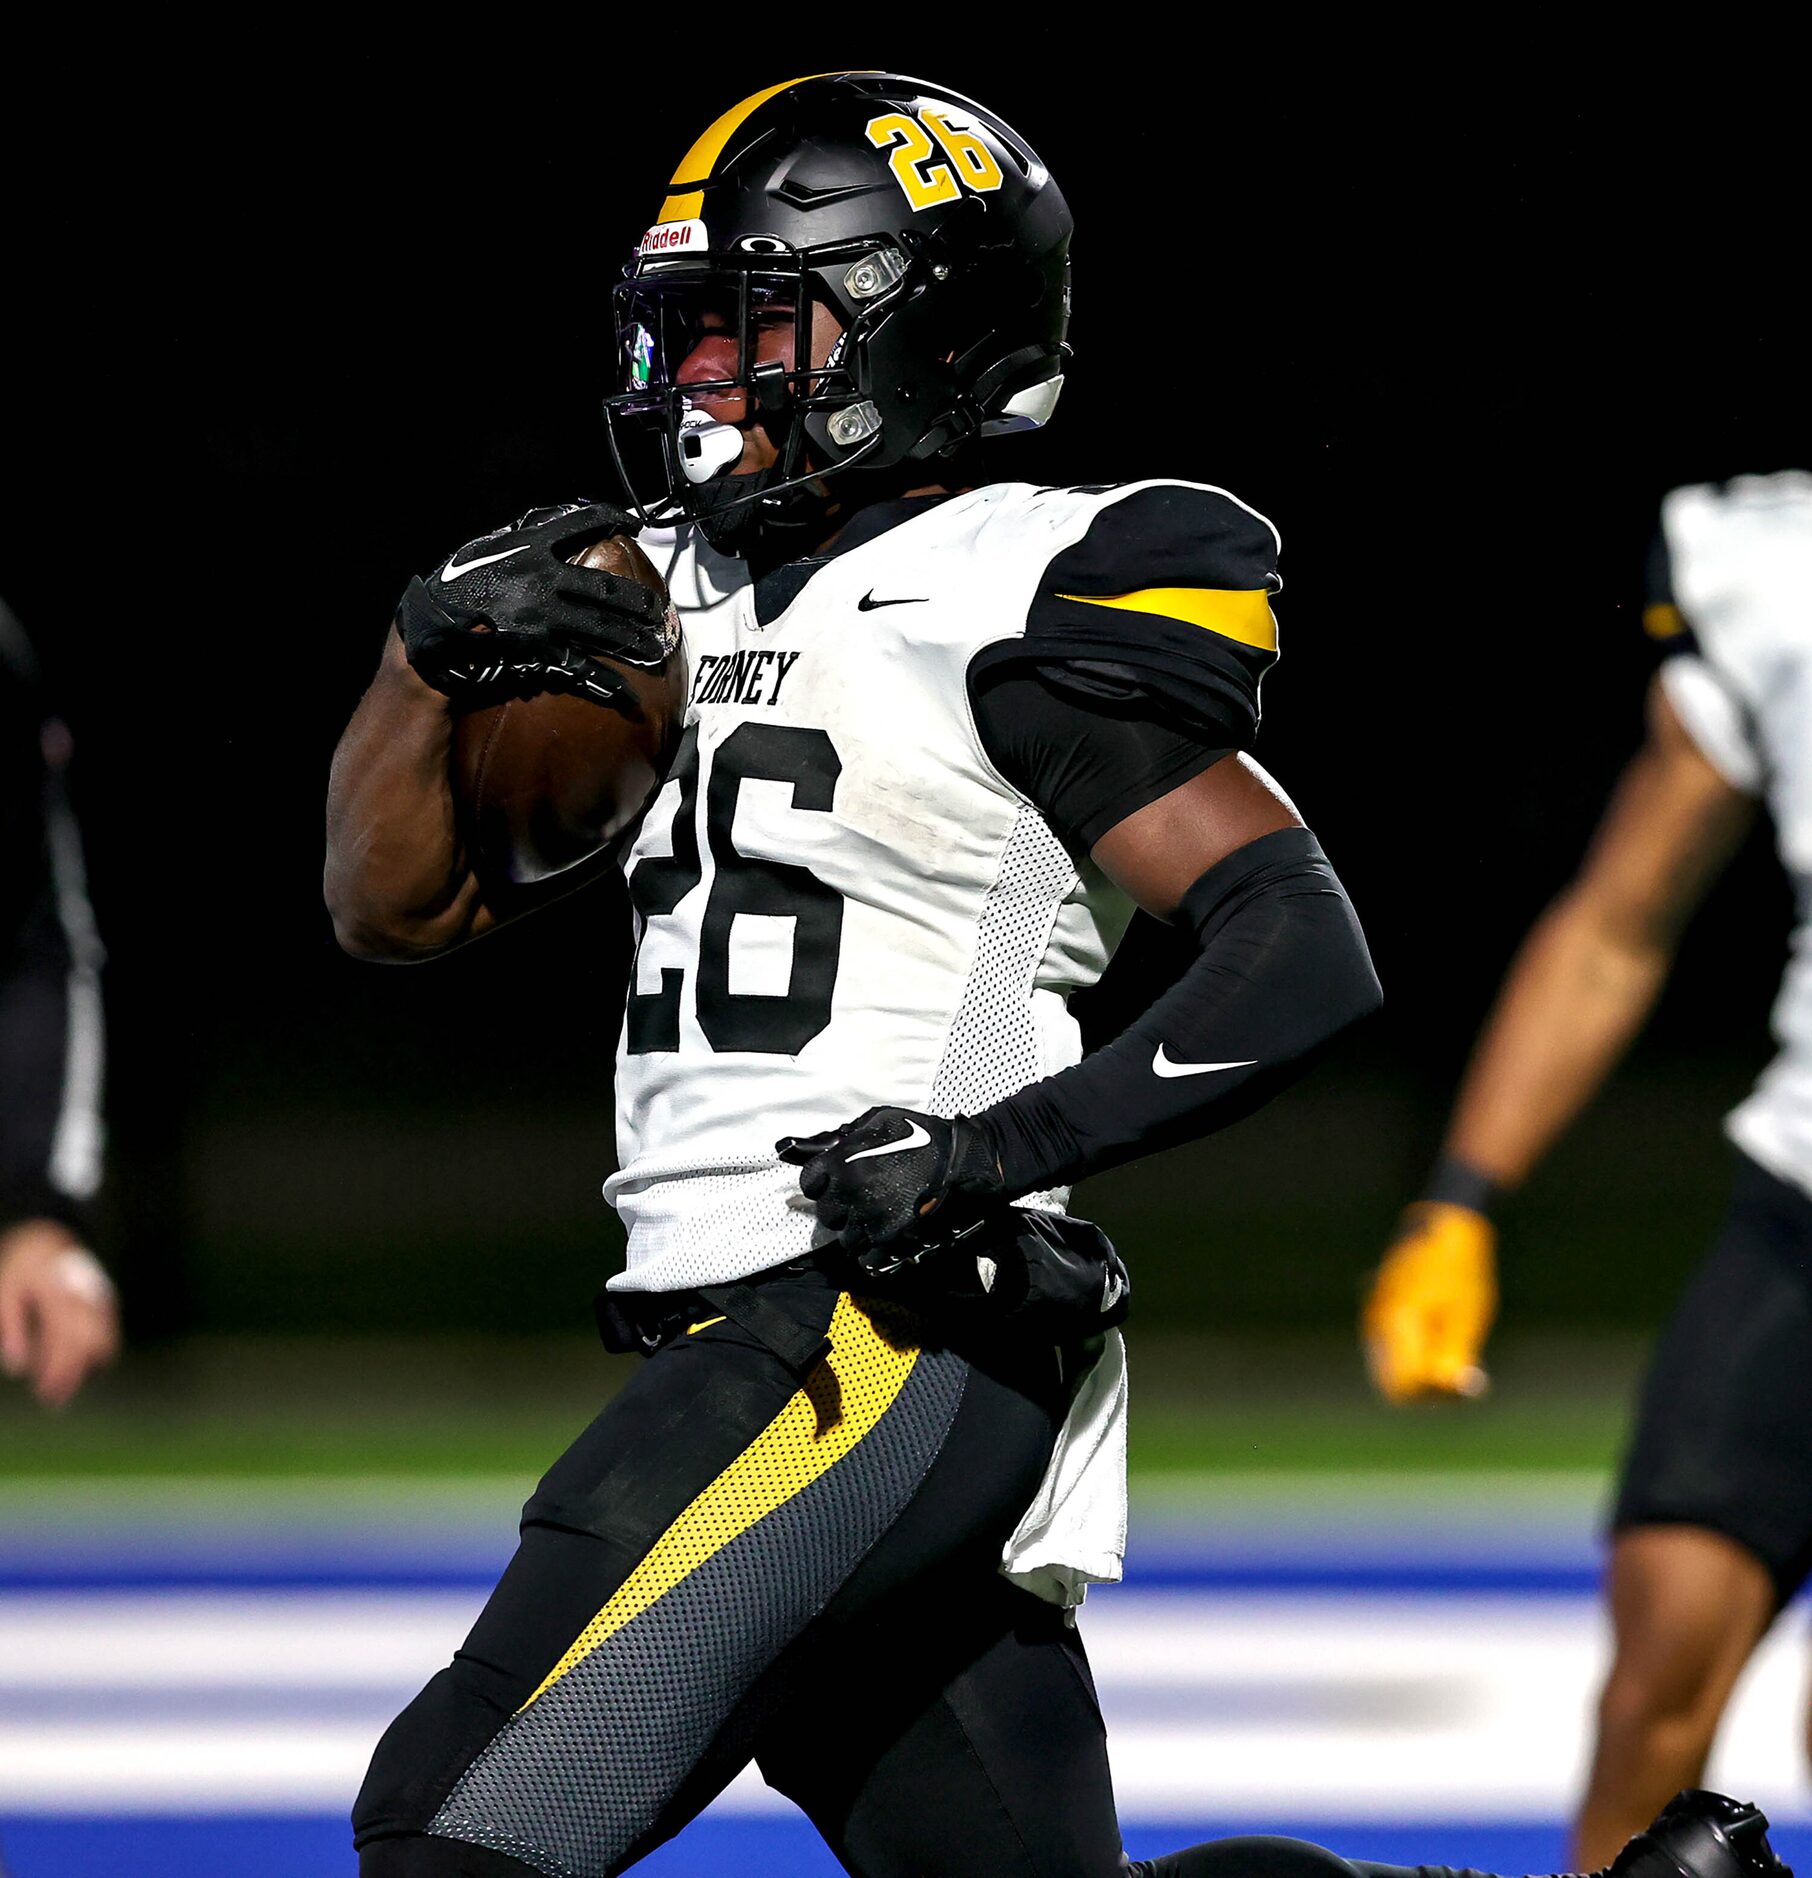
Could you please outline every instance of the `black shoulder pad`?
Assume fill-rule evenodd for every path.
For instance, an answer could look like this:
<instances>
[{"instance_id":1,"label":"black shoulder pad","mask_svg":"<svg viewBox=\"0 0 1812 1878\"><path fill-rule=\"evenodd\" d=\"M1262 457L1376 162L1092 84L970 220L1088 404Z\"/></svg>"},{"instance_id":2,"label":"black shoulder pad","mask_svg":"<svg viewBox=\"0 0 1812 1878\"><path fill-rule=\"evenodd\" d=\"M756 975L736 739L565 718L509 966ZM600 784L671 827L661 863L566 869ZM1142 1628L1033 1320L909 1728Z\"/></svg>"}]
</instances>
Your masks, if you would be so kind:
<instances>
[{"instance_id":1,"label":"black shoulder pad","mask_svg":"<svg viewBox=\"0 0 1812 1878\"><path fill-rule=\"evenodd\" d=\"M1134 484L1100 502L1085 535L1050 561L1029 608L1024 636L1011 650L1019 658L1093 674L1145 697L1168 716L1248 745L1259 723L1259 680L1277 658L1277 633L1268 600L1279 589L1276 536L1269 523L1220 490L1181 483Z\"/></svg>"}]
</instances>

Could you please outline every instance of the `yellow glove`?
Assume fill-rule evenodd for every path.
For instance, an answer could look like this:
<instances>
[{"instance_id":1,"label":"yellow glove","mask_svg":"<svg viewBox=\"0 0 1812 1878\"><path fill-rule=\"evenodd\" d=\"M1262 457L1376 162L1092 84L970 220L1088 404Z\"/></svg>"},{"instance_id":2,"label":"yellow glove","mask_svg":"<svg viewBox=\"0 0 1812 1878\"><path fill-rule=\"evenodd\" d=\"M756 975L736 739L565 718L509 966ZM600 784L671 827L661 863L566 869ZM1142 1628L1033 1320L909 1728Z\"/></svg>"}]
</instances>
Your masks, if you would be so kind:
<instances>
[{"instance_id":1,"label":"yellow glove","mask_svg":"<svg viewBox=\"0 0 1812 1878\"><path fill-rule=\"evenodd\" d=\"M1362 1311L1361 1334L1371 1378L1382 1395L1395 1404L1432 1396L1477 1397L1489 1386L1480 1356L1496 1313L1495 1230L1488 1218L1468 1207L1442 1202L1422 1202L1405 1209L1398 1235L1377 1272Z\"/></svg>"}]
</instances>

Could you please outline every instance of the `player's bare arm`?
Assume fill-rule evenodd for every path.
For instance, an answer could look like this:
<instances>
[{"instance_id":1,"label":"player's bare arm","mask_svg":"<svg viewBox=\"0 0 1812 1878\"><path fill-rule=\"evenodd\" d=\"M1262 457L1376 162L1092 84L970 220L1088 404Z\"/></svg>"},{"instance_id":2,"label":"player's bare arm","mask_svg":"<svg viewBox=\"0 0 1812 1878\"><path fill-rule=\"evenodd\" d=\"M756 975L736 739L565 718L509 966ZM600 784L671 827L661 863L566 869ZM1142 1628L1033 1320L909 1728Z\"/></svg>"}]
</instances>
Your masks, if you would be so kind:
<instances>
[{"instance_id":1,"label":"player's bare arm","mask_svg":"<svg viewBox=\"0 0 1812 1878\"><path fill-rule=\"evenodd\" d=\"M1272 777L1250 756L1235 752L1115 825L1094 845L1090 856L1142 911L1172 922L1190 888L1215 865L1263 835L1304 826L1293 804Z\"/></svg>"},{"instance_id":2,"label":"player's bare arm","mask_svg":"<svg viewBox=\"0 0 1812 1878\"><path fill-rule=\"evenodd\" d=\"M565 737L583 753L623 731L623 717L652 736L638 675L658 672L674 644L657 575L632 547L630 518L602 504L575 503L530 512L515 525L457 550L432 576L410 582L379 668L335 751L328 796L325 897L343 948L366 959L405 961L434 957L596 877L612 859L601 838L574 849L582 857L537 880L478 864L471 811L456 789L459 715L517 700L579 699L579 721L597 712L584 738ZM614 831L615 816L595 830L599 837Z\"/></svg>"},{"instance_id":3,"label":"player's bare arm","mask_svg":"<svg viewBox=\"0 0 1812 1878\"><path fill-rule=\"evenodd\" d=\"M381 961L434 957L496 925L498 916L486 903L457 828L450 772L452 740L451 701L419 678L408 664L400 634L393 630L386 641L383 661L335 749L328 792L325 898L341 946L353 955Z\"/></svg>"},{"instance_id":4,"label":"player's bare arm","mask_svg":"<svg viewBox=\"0 0 1812 1878\"><path fill-rule=\"evenodd\" d=\"M1479 1357L1495 1309L1494 1234L1483 1208L1495 1192L1517 1187L1599 1090L1654 1006L1689 918L1753 821L1754 800L1732 787L1693 742L1657 678L1650 689L1646 740L1620 780L1576 877L1537 922L1516 957L1462 1084L1432 1194L1406 1212L1400 1236L1380 1271L1365 1309L1364 1334L1372 1375L1387 1398L1476 1393L1484 1383Z\"/></svg>"},{"instance_id":5,"label":"player's bare arm","mask_svg":"<svg viewBox=\"0 0 1812 1878\"><path fill-rule=\"evenodd\" d=\"M1623 774L1576 878L1537 923L1516 959L1461 1090L1444 1151L1460 1156L1501 1187L1517 1186L1600 1087L1654 1005L1689 917L1752 823L1755 802L1731 787L1692 742L1658 681L1651 688L1645 744Z\"/></svg>"}]
</instances>

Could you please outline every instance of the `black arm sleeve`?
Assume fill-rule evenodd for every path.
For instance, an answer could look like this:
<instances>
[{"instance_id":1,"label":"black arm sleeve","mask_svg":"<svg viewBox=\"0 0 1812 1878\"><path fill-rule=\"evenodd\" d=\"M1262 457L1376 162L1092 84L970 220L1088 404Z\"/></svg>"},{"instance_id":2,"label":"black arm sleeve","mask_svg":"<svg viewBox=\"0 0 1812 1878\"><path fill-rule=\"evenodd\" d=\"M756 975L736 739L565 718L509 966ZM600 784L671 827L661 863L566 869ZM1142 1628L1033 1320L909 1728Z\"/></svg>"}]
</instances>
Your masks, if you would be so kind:
<instances>
[{"instance_id":1,"label":"black arm sleeve","mask_svg":"<svg viewBox=\"0 0 1812 1878\"><path fill-rule=\"evenodd\" d=\"M1194 930L1201 950L1183 976L1117 1039L1073 1066L983 1110L974 1118L991 1132L1009 1195L1044 1190L1221 1128L1254 1110L1302 1072L1328 1041L1381 1004L1381 991L1352 905L1312 834L1290 828L1264 836L1217 863L1185 895L1181 916Z\"/></svg>"},{"instance_id":2,"label":"black arm sleeve","mask_svg":"<svg viewBox=\"0 0 1812 1878\"><path fill-rule=\"evenodd\" d=\"M984 750L1004 778L1034 803L1074 857L1083 859L1101 836L1127 816L1185 782L1233 750L1236 739L1224 735L1218 742L1160 721L1145 700L1119 698L1094 691L1063 670L1023 666L1001 667L971 680L971 705Z\"/></svg>"},{"instance_id":3,"label":"black arm sleeve","mask_svg":"<svg viewBox=\"0 0 1812 1878\"><path fill-rule=\"evenodd\" d=\"M0 759L8 797L0 821L0 1229L26 1218L53 1217L86 1231L86 1202L99 1182L101 1036L98 978L100 959L84 891L79 844L58 774L44 763L39 746L41 721L22 646L16 637L0 648ZM0 617L0 632L17 635L11 619Z\"/></svg>"}]
</instances>

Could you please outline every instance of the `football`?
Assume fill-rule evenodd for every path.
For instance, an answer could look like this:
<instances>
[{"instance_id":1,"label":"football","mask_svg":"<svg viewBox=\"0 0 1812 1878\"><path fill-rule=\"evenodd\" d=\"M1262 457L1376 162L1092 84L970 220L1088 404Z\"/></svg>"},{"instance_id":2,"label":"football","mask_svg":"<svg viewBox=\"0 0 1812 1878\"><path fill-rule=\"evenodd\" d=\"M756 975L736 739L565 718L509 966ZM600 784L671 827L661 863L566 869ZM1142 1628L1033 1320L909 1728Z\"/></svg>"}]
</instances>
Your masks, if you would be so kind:
<instances>
[{"instance_id":1,"label":"football","mask_svg":"<svg viewBox=\"0 0 1812 1878\"><path fill-rule=\"evenodd\" d=\"M544 880L593 857L634 823L663 778L681 734L687 688L684 648L678 645L658 670L600 658L627 682L639 716L567 693L549 692L469 711L455 719L453 755L454 787L475 869L480 876L524 885ZM661 576L632 538L617 535L595 544L574 560L638 581L667 599Z\"/></svg>"}]
</instances>

